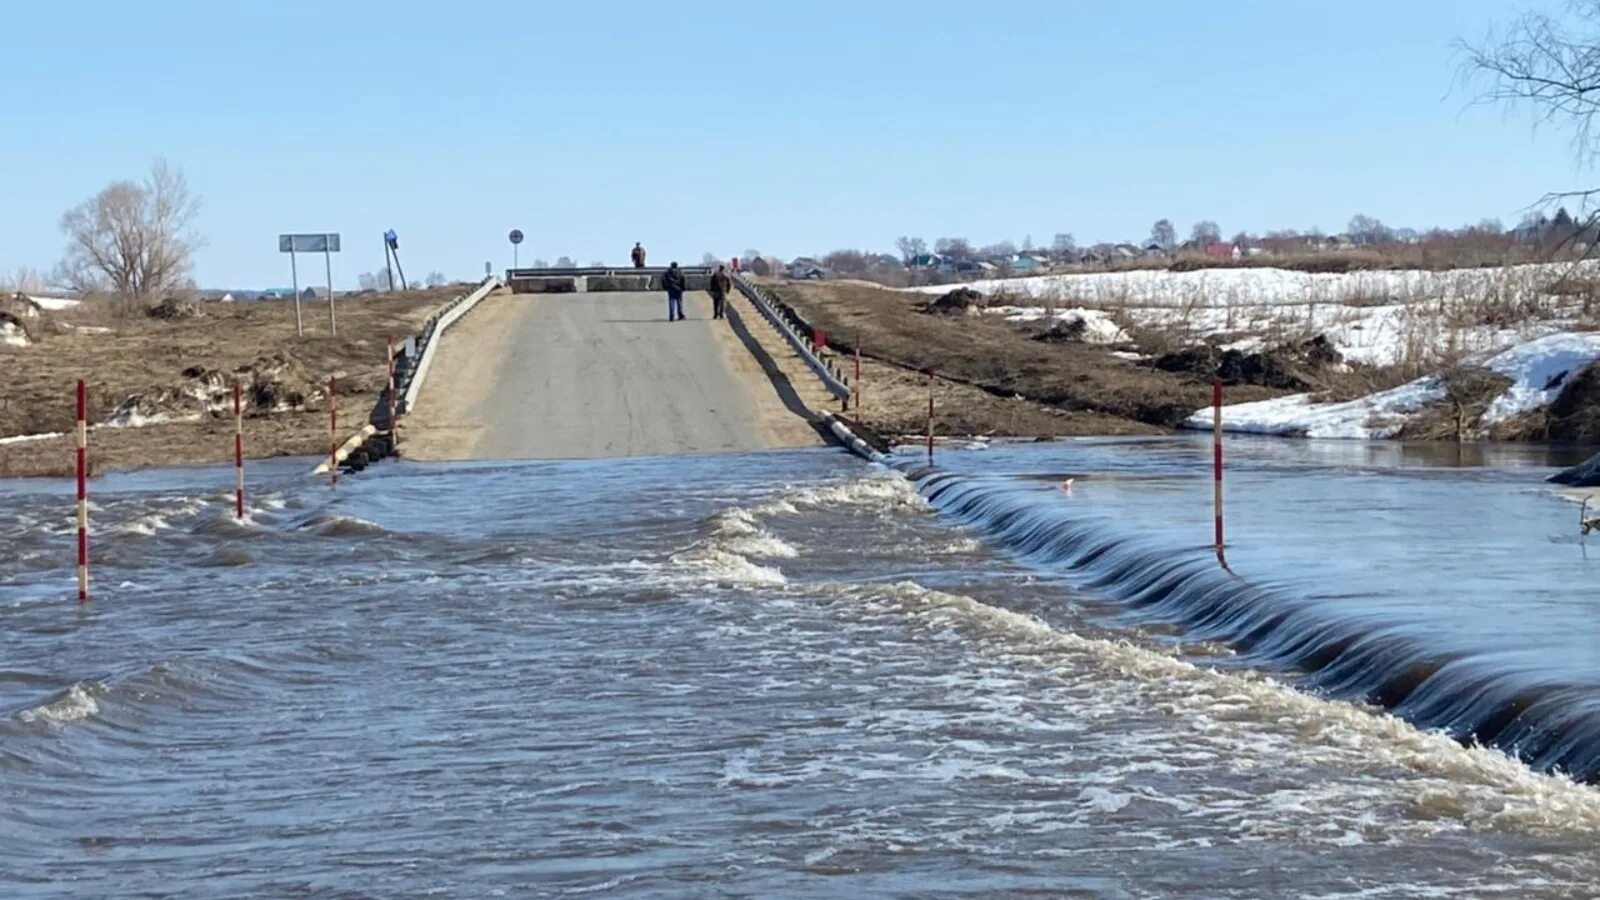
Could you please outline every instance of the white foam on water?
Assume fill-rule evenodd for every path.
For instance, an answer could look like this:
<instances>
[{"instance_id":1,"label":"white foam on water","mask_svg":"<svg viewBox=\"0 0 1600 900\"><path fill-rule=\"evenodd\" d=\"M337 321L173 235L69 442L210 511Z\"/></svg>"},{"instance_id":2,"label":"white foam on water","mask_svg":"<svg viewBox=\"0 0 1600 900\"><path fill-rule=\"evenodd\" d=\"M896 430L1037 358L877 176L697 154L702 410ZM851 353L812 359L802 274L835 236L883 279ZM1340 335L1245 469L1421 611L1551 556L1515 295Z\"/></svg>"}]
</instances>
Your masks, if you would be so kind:
<instances>
[{"instance_id":1,"label":"white foam on water","mask_svg":"<svg viewBox=\"0 0 1600 900\"><path fill-rule=\"evenodd\" d=\"M1248 838L1298 839L1306 817L1332 816L1334 811L1398 804L1407 811L1406 820L1372 827L1375 833L1419 829L1426 833L1459 828L1527 833L1571 833L1600 829L1600 791L1559 775L1538 773L1495 749L1463 746L1441 732L1427 732L1383 711L1351 703L1317 698L1255 672L1210 670L1155 649L1063 631L1033 617L908 582L878 587L826 585L814 589L835 599L842 596L870 604L888 603L918 619L923 640L971 641L974 631L1008 661L1044 666L1069 678L1086 678L1099 699L1081 713L1091 726L1100 717L1115 721L1137 704L1139 714L1161 713L1194 738L1157 750L1162 764L1181 767L1203 765L1271 775L1276 758L1292 758L1297 766L1315 766L1350 773L1351 777L1241 798L1233 811L1225 801L1165 798L1175 806L1201 807ZM1096 808L1117 804L1115 787L1151 749L1141 748L1099 779L1110 793L1084 796ZM1337 817L1342 826L1316 838L1350 842L1350 815ZM1020 709L1029 699L995 697L998 710ZM1404 779L1377 777L1394 768L1414 776Z\"/></svg>"},{"instance_id":2,"label":"white foam on water","mask_svg":"<svg viewBox=\"0 0 1600 900\"><path fill-rule=\"evenodd\" d=\"M671 564L681 570L689 570L705 579L721 584L776 587L785 585L789 582L780 570L774 567L763 566L740 554L714 546L707 545L693 548L670 557Z\"/></svg>"},{"instance_id":3,"label":"white foam on water","mask_svg":"<svg viewBox=\"0 0 1600 900\"><path fill-rule=\"evenodd\" d=\"M932 552L936 555L963 555L979 553L983 548L981 541L973 538L962 538L934 548Z\"/></svg>"},{"instance_id":4,"label":"white foam on water","mask_svg":"<svg viewBox=\"0 0 1600 900\"><path fill-rule=\"evenodd\" d=\"M750 511L734 508L714 517L714 541L719 548L739 555L761 559L772 558L795 558L800 554L796 548L761 528Z\"/></svg>"},{"instance_id":5,"label":"white foam on water","mask_svg":"<svg viewBox=\"0 0 1600 900\"><path fill-rule=\"evenodd\" d=\"M791 514L802 509L848 506L877 507L889 512L922 512L932 509L910 483L896 472L877 470L844 482L795 489L768 503L755 508L758 515Z\"/></svg>"},{"instance_id":6,"label":"white foam on water","mask_svg":"<svg viewBox=\"0 0 1600 900\"><path fill-rule=\"evenodd\" d=\"M74 683L48 702L19 711L14 718L25 725L40 722L66 723L80 721L96 715L100 710L95 695L104 693L104 685L94 681L83 681Z\"/></svg>"},{"instance_id":7,"label":"white foam on water","mask_svg":"<svg viewBox=\"0 0 1600 900\"><path fill-rule=\"evenodd\" d=\"M152 513L129 522L113 526L110 530L115 533L153 536L160 530L170 528L170 524L164 515L157 513Z\"/></svg>"}]
</instances>

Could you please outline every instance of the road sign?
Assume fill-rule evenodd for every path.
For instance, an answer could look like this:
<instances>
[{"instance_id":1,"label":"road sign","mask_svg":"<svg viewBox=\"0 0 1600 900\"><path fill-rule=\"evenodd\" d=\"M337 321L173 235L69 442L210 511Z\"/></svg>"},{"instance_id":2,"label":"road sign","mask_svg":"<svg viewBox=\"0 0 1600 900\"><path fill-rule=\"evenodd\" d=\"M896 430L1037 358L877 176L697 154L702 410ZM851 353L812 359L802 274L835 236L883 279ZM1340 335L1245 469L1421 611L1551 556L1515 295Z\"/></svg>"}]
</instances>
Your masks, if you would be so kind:
<instances>
[{"instance_id":1,"label":"road sign","mask_svg":"<svg viewBox=\"0 0 1600 900\"><path fill-rule=\"evenodd\" d=\"M511 243L515 245L523 242L524 238L523 232L518 229L513 229L509 234L509 239Z\"/></svg>"},{"instance_id":2,"label":"road sign","mask_svg":"<svg viewBox=\"0 0 1600 900\"><path fill-rule=\"evenodd\" d=\"M393 249L397 249L398 245L398 237L396 231L390 229L385 231L383 236L385 241L389 248Z\"/></svg>"},{"instance_id":3,"label":"road sign","mask_svg":"<svg viewBox=\"0 0 1600 900\"><path fill-rule=\"evenodd\" d=\"M336 334L336 323L331 276L331 253L340 252L340 235L336 233L316 234L279 234L279 251L291 255L291 272L294 285L297 335L303 335L296 255L303 252L311 253L324 252L327 280L330 324L330 335Z\"/></svg>"},{"instance_id":4,"label":"road sign","mask_svg":"<svg viewBox=\"0 0 1600 900\"><path fill-rule=\"evenodd\" d=\"M340 252L340 235L336 233L329 234L279 234L279 251L285 253L310 252Z\"/></svg>"}]
</instances>

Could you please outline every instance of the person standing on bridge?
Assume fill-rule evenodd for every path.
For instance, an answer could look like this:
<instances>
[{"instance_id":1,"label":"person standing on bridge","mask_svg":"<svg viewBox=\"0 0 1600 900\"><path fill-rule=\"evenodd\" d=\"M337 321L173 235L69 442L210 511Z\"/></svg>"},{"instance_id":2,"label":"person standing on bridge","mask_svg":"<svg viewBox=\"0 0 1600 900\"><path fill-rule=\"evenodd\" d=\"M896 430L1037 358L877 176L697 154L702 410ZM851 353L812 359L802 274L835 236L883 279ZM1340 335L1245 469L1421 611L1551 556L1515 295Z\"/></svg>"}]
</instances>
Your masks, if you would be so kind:
<instances>
[{"instance_id":1,"label":"person standing on bridge","mask_svg":"<svg viewBox=\"0 0 1600 900\"><path fill-rule=\"evenodd\" d=\"M686 289L686 278L675 260L662 276L662 288L667 292L669 304L669 321L682 321L685 317L683 311L683 295Z\"/></svg>"},{"instance_id":2,"label":"person standing on bridge","mask_svg":"<svg viewBox=\"0 0 1600 900\"><path fill-rule=\"evenodd\" d=\"M631 252L631 258L633 265L636 269L641 269L645 267L646 253L640 242L636 242L635 246Z\"/></svg>"},{"instance_id":3,"label":"person standing on bridge","mask_svg":"<svg viewBox=\"0 0 1600 900\"><path fill-rule=\"evenodd\" d=\"M725 306L728 295L732 287L732 282L726 271L725 266L719 265L710 278L707 286L707 290L713 300L714 319L725 319Z\"/></svg>"}]
</instances>

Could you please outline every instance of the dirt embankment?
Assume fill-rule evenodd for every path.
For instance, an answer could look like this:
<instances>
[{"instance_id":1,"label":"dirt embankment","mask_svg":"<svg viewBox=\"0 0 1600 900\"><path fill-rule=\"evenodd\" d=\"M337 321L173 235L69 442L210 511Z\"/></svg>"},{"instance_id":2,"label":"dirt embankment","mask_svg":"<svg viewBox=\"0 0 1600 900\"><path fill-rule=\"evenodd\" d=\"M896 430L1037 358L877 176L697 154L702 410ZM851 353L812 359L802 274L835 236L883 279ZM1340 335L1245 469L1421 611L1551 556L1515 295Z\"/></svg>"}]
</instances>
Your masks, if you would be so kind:
<instances>
[{"instance_id":1,"label":"dirt embankment","mask_svg":"<svg viewBox=\"0 0 1600 900\"><path fill-rule=\"evenodd\" d=\"M338 406L353 430L366 420L386 382L387 339L412 336L429 314L460 292L459 288L338 298L338 336L328 336L325 304L312 302L305 307L306 336L296 337L292 302L274 301L199 304L196 314L157 317L90 302L52 314L33 328L37 339L27 347L0 347L0 438L58 432L61 437L0 443L0 476L65 475L72 471L73 392L76 379L87 381L91 435L91 463L96 472L161 464L195 464L226 461L232 456L231 385L237 379L245 386L247 455L254 457L326 453L328 448L326 377L340 371Z\"/></svg>"},{"instance_id":2,"label":"dirt embankment","mask_svg":"<svg viewBox=\"0 0 1600 900\"><path fill-rule=\"evenodd\" d=\"M798 283L775 282L765 286L817 328L825 330L837 351L849 355L859 340L865 359L863 421L885 433L918 433L924 428L928 387L921 370L932 366L937 374L935 433L1007 436L1139 434L1172 430L1187 416L1210 402L1209 376L1159 370L1146 363L1120 358L1105 346L1071 341L1038 340L1043 323L1014 324L992 316L927 314L927 296L888 290L860 282ZM1251 385L1230 388L1230 402L1244 402L1280 395L1285 391Z\"/></svg>"}]
</instances>

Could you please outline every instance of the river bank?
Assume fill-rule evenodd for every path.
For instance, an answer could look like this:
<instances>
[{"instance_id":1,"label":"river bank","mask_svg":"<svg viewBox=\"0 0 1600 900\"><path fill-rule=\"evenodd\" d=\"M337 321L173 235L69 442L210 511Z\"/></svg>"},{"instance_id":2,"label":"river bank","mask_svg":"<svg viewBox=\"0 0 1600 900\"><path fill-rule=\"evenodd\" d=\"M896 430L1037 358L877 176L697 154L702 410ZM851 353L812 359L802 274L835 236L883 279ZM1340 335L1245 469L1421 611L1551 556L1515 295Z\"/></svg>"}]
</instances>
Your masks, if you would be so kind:
<instances>
[{"instance_id":1,"label":"river bank","mask_svg":"<svg viewBox=\"0 0 1600 900\"><path fill-rule=\"evenodd\" d=\"M38 313L26 345L0 347L0 476L61 476L73 472L74 384L79 378L87 381L91 468L97 473L157 465L191 465L232 459L232 384L242 383L245 397L245 450L248 458L326 454L329 440L327 379L335 374L341 420L351 423L346 433L363 424L387 383L387 341L412 336L429 315L461 291L457 287L337 298L338 335L328 335L326 303L309 301L304 306L305 336L296 336L293 304L283 301L199 303L176 318L160 318L93 300Z\"/></svg>"},{"instance_id":2,"label":"river bank","mask_svg":"<svg viewBox=\"0 0 1600 900\"><path fill-rule=\"evenodd\" d=\"M1008 435L1133 433L1209 425L1210 381L1221 376L1226 388L1225 428L1284 436L1468 441L1487 440L1600 444L1600 330L1592 268L1569 265L1524 265L1504 269L1313 274L1244 267L1188 272L1117 272L994 280L966 286L893 290L862 282L768 282L766 287L847 354L859 345L868 359L914 381L929 366L941 379L1032 406L1027 417L1001 410L949 418L935 415L935 433ZM926 391L866 412L867 423L892 433L923 430ZM1041 417L1057 427L1037 428Z\"/></svg>"}]
</instances>

